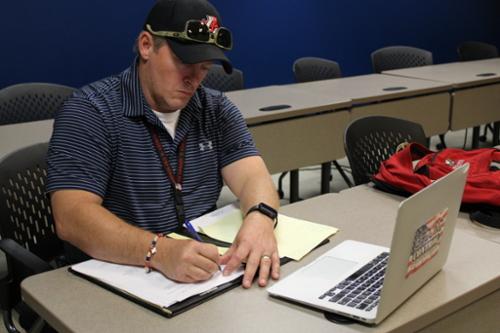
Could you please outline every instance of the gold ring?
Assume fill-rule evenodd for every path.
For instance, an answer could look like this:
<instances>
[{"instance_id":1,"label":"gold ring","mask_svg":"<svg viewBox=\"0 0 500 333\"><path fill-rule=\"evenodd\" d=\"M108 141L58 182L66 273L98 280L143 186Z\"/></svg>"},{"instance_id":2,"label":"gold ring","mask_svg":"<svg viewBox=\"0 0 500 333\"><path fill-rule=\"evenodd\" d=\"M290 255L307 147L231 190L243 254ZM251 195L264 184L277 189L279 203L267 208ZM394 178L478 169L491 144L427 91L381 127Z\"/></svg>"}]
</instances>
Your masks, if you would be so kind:
<instances>
[{"instance_id":1,"label":"gold ring","mask_svg":"<svg viewBox=\"0 0 500 333\"><path fill-rule=\"evenodd\" d=\"M267 259L265 260L271 260L271 257L268 255L263 255L261 256L261 260Z\"/></svg>"}]
</instances>

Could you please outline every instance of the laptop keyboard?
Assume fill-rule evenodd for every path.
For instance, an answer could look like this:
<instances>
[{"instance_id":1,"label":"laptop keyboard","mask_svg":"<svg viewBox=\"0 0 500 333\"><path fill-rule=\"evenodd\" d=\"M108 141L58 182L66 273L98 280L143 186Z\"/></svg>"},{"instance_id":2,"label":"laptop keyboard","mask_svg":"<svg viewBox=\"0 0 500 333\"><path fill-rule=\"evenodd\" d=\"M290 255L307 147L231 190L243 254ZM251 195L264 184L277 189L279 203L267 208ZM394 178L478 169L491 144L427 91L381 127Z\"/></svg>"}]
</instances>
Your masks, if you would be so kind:
<instances>
[{"instance_id":1,"label":"laptop keyboard","mask_svg":"<svg viewBox=\"0 0 500 333\"><path fill-rule=\"evenodd\" d=\"M389 254L388 252L383 252L378 256L360 269L338 284L319 297L321 299L326 299L332 302L362 310L369 311L378 305L380 297L380 291L382 287Z\"/></svg>"}]
</instances>

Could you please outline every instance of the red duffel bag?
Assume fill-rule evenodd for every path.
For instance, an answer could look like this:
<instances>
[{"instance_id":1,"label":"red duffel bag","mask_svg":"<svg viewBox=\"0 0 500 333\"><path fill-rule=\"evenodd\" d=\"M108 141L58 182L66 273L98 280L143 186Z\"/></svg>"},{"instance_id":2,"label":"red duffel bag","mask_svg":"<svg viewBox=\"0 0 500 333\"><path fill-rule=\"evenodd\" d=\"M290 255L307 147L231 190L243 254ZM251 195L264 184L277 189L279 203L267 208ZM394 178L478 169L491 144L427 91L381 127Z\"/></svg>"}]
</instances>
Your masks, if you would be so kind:
<instances>
[{"instance_id":1,"label":"red duffel bag","mask_svg":"<svg viewBox=\"0 0 500 333\"><path fill-rule=\"evenodd\" d=\"M410 143L380 164L379 172L371 178L378 188L394 193L409 194L416 192L450 172L455 168L465 163L470 163L468 175L462 200L463 207L473 209L500 212L500 171L498 167L500 163L500 150L493 148L483 148L466 151L462 149L450 148L435 152L417 143Z\"/></svg>"}]
</instances>

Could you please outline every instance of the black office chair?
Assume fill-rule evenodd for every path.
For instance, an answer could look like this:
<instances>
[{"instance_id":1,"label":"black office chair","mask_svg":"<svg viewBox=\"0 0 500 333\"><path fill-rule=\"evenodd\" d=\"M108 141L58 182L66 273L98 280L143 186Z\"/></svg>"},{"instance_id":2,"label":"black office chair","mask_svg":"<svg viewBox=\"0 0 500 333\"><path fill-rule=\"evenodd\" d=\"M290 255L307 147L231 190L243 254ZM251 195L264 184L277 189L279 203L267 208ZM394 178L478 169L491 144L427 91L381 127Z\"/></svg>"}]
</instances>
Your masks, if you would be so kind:
<instances>
[{"instance_id":1,"label":"black office chair","mask_svg":"<svg viewBox=\"0 0 500 333\"><path fill-rule=\"evenodd\" d=\"M206 87L220 91L224 92L244 89L244 82L243 73L241 70L234 68L231 74L227 74L224 70L222 66L218 64L213 64L210 69L202 84Z\"/></svg>"},{"instance_id":2,"label":"black office chair","mask_svg":"<svg viewBox=\"0 0 500 333\"><path fill-rule=\"evenodd\" d=\"M340 67L338 63L334 61L322 58L314 57L303 57L296 60L293 64L293 71L296 82L306 82L329 79L340 78L342 75Z\"/></svg>"},{"instance_id":3,"label":"black office chair","mask_svg":"<svg viewBox=\"0 0 500 333\"><path fill-rule=\"evenodd\" d=\"M458 55L460 61L466 61L481 60L486 59L495 58L499 57L498 48L494 45L477 41L467 41L460 44L457 48ZM484 142L487 138L487 133L489 129L494 134L493 124L490 124L485 125L483 135L479 135L479 140Z\"/></svg>"},{"instance_id":4,"label":"black office chair","mask_svg":"<svg viewBox=\"0 0 500 333\"><path fill-rule=\"evenodd\" d=\"M19 313L19 323L26 331L37 319L37 315L21 301L20 284L23 279L32 275L50 270L65 264L63 242L56 236L49 200L45 193L47 143L40 143L20 149L4 157L0 162L0 249L6 254L7 268L7 274L0 279L0 304L3 315L3 320L8 332L18 332L12 318L12 313L14 309ZM46 324L44 331L51 332L51 328Z\"/></svg>"},{"instance_id":5,"label":"black office chair","mask_svg":"<svg viewBox=\"0 0 500 333\"><path fill-rule=\"evenodd\" d=\"M292 66L295 79L295 81L299 83L322 80L340 78L342 75L340 67L338 63L332 60L316 57L302 57L295 60ZM284 172L279 176L278 183L278 193L280 198L284 198L283 183L283 179L289 172ZM335 160L333 163L341 175L349 186L352 185L349 179L339 164ZM296 177L298 177L298 170L291 170L292 174L295 173Z\"/></svg>"},{"instance_id":6,"label":"black office chair","mask_svg":"<svg viewBox=\"0 0 500 333\"><path fill-rule=\"evenodd\" d=\"M383 71L429 65L433 64L433 60L432 53L426 50L407 46L388 46L390 47L385 47L372 52L371 57L373 69L374 73L380 73Z\"/></svg>"},{"instance_id":7,"label":"black office chair","mask_svg":"<svg viewBox=\"0 0 500 333\"><path fill-rule=\"evenodd\" d=\"M457 51L459 56L459 61L467 61L480 60L494 58L499 57L498 48L494 45L477 41L467 41L462 43L457 47Z\"/></svg>"},{"instance_id":8,"label":"black office chair","mask_svg":"<svg viewBox=\"0 0 500 333\"><path fill-rule=\"evenodd\" d=\"M371 176L378 171L381 162L385 160L395 153L397 148L401 143L408 142L416 142L427 146L427 140L421 124L397 118L381 116L370 116L362 118L356 119L349 124L345 132L344 139L344 144L346 155L350 164L354 181L356 185L367 183L371 180Z\"/></svg>"},{"instance_id":9,"label":"black office chair","mask_svg":"<svg viewBox=\"0 0 500 333\"><path fill-rule=\"evenodd\" d=\"M76 89L71 87L56 84L46 83L23 83L6 87L0 90L0 125L34 121L49 119L53 118L55 112L59 109L62 104Z\"/></svg>"},{"instance_id":10,"label":"black office chair","mask_svg":"<svg viewBox=\"0 0 500 333\"><path fill-rule=\"evenodd\" d=\"M423 49L406 46L390 46L388 47L384 47L372 52L371 56L373 71L376 73L380 73L384 71L391 70L431 65L433 64L433 57L431 52ZM438 144L438 149L446 148L445 137L444 133L439 135L440 140L440 144Z\"/></svg>"}]
</instances>

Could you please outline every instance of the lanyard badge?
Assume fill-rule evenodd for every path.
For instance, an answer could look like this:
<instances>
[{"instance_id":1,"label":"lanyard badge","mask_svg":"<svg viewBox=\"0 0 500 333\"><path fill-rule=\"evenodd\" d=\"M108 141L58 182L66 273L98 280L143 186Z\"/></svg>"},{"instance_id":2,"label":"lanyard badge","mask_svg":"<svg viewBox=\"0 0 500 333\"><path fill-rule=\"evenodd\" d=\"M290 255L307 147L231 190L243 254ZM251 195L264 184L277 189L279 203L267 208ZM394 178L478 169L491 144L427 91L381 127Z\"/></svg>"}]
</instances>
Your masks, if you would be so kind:
<instances>
[{"instance_id":1,"label":"lanyard badge","mask_svg":"<svg viewBox=\"0 0 500 333\"><path fill-rule=\"evenodd\" d=\"M147 124L156 150L162 163L162 165L172 185L174 193L174 199L178 225L178 229L180 230L185 221L185 213L182 190L183 173L185 156L186 142L186 138L180 143L178 153L178 160L177 175L175 175L169 163L167 155L164 150L157 131L151 124Z\"/></svg>"}]
</instances>

